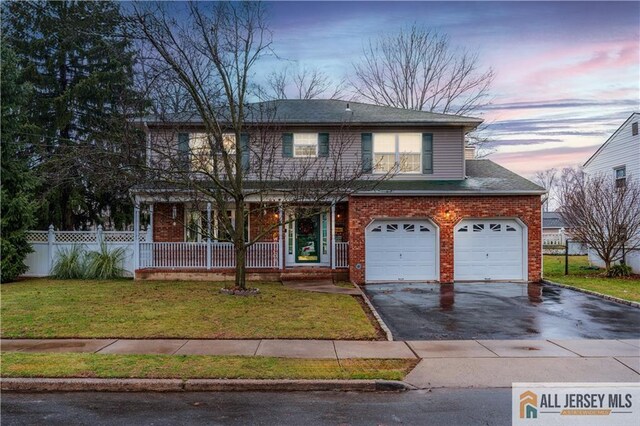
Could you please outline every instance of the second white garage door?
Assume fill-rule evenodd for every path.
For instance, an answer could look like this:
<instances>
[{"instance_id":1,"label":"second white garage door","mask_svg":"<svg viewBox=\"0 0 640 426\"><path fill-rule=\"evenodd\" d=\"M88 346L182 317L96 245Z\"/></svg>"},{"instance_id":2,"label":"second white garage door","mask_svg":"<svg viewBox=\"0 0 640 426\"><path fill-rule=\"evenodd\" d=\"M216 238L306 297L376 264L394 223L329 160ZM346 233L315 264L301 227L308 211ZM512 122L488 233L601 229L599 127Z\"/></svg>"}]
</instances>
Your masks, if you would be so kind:
<instances>
[{"instance_id":1,"label":"second white garage door","mask_svg":"<svg viewBox=\"0 0 640 426\"><path fill-rule=\"evenodd\" d=\"M372 282L397 281L432 281L437 280L436 254L437 234L436 229L428 220L376 220L366 228L366 281Z\"/></svg>"},{"instance_id":2,"label":"second white garage door","mask_svg":"<svg viewBox=\"0 0 640 426\"><path fill-rule=\"evenodd\" d=\"M516 220L507 219L499 220L463 220L454 228L454 279L467 281L474 280L525 280L526 274L524 266L524 242L526 234L523 228Z\"/></svg>"}]
</instances>

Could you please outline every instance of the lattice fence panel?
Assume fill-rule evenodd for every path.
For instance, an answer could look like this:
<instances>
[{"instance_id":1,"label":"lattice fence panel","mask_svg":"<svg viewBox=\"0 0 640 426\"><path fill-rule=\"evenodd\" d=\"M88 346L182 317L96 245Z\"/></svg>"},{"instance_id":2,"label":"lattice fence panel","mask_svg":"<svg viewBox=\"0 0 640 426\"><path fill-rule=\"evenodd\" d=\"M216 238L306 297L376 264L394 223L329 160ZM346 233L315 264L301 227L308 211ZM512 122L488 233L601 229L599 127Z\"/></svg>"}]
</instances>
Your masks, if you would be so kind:
<instances>
[{"instance_id":1,"label":"lattice fence panel","mask_svg":"<svg viewBox=\"0 0 640 426\"><path fill-rule=\"evenodd\" d=\"M48 232L46 231L27 231L26 233L27 241L31 243L47 243L48 241Z\"/></svg>"}]
</instances>

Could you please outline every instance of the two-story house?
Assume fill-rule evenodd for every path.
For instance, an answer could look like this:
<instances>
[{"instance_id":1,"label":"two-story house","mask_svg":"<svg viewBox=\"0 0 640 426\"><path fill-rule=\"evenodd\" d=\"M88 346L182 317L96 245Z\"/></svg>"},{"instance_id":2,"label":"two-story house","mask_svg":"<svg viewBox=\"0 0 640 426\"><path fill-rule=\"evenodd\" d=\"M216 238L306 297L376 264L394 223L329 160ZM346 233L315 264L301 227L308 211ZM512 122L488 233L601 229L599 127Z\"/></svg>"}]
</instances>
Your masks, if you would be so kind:
<instances>
[{"instance_id":1,"label":"two-story house","mask_svg":"<svg viewBox=\"0 0 640 426\"><path fill-rule=\"evenodd\" d=\"M625 121L596 151L583 165L584 172L588 175L602 174L610 176L615 186L625 185L628 179L640 179L640 136L639 131L640 113L634 111ZM640 273L640 252L635 251L627 253L625 261L636 273ZM599 266L604 266L602 260L597 257L594 252L590 250L589 261Z\"/></svg>"},{"instance_id":2,"label":"two-story house","mask_svg":"<svg viewBox=\"0 0 640 426\"><path fill-rule=\"evenodd\" d=\"M370 187L364 186L344 200L327 201L327 207L313 216L288 221L261 242L248 249L248 278L279 279L288 276L306 277L331 276L361 284L375 282L532 281L541 279L541 195L546 192L543 188L489 160L475 160L465 141L465 135L482 123L481 119L334 100L282 100L274 102L278 133L278 169L291 171L302 158L329 155L342 147L346 113L349 117L347 131L357 142L344 149L343 159L364 168L361 180L373 179L395 169L394 174ZM205 217L200 206L194 210L188 193L173 192L158 186L143 185L133 191L136 203L149 205L151 242L138 243L136 278L223 279L233 276L233 256L231 244L224 241L224 230L218 229L214 219L213 241L202 241L189 225ZM149 119L145 124L149 135L166 134L169 127L182 129L168 139L177 144L194 144L202 137L203 124L192 119L182 123ZM249 234L253 233L266 218L249 215L246 219ZM274 213L276 220L281 213L288 219L293 217L289 211ZM273 200L276 204L280 196L274 190ZM252 144L250 133L243 143Z\"/></svg>"}]
</instances>

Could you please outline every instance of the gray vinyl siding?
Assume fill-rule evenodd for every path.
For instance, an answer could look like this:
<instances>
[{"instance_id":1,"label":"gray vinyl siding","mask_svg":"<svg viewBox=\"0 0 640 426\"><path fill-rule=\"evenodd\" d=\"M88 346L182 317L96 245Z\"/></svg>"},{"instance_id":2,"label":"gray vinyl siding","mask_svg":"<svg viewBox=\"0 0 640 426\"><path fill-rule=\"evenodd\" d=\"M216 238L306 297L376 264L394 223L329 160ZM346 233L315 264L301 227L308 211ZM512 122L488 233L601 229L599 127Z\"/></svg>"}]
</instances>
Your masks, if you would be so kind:
<instances>
[{"instance_id":1,"label":"gray vinyl siding","mask_svg":"<svg viewBox=\"0 0 640 426\"><path fill-rule=\"evenodd\" d=\"M282 175L300 173L300 169L309 160L302 158L284 158L282 154L282 133L329 133L329 157L318 159L317 163L319 168L323 161L334 161L338 155L341 160L345 167L361 165L361 133L433 133L433 173L428 175L418 174L397 175L392 179L429 180L461 180L465 178L464 161L464 130L463 126L395 127L355 127L344 130L335 127L309 126L284 126L265 137L274 148L268 151L274 153L273 162L274 169L281 171ZM199 131L196 127L179 131L152 129L150 139L153 146L151 150L151 156L154 161L159 161L165 152L170 152L172 143L177 145L178 133L183 132L195 133ZM247 133L252 134L251 139L252 151L250 163L254 165L256 154L264 157L264 153L256 152L254 134L247 128ZM158 154L158 147L162 147L162 154ZM309 174L313 175L313 170L309 170ZM254 173L250 173L251 177L255 177Z\"/></svg>"}]
</instances>

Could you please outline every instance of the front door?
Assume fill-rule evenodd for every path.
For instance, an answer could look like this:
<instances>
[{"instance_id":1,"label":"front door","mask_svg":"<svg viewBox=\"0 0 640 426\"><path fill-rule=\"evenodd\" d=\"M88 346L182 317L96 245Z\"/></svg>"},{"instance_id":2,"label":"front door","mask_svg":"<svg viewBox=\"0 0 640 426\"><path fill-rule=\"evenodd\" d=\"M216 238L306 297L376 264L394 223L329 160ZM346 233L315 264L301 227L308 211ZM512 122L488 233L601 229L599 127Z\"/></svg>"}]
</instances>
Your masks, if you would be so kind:
<instances>
[{"instance_id":1,"label":"front door","mask_svg":"<svg viewBox=\"0 0 640 426\"><path fill-rule=\"evenodd\" d=\"M298 219L295 223L296 230L295 245L295 257L296 263L320 263L320 243L319 220L320 215L312 215L314 216Z\"/></svg>"}]
</instances>

